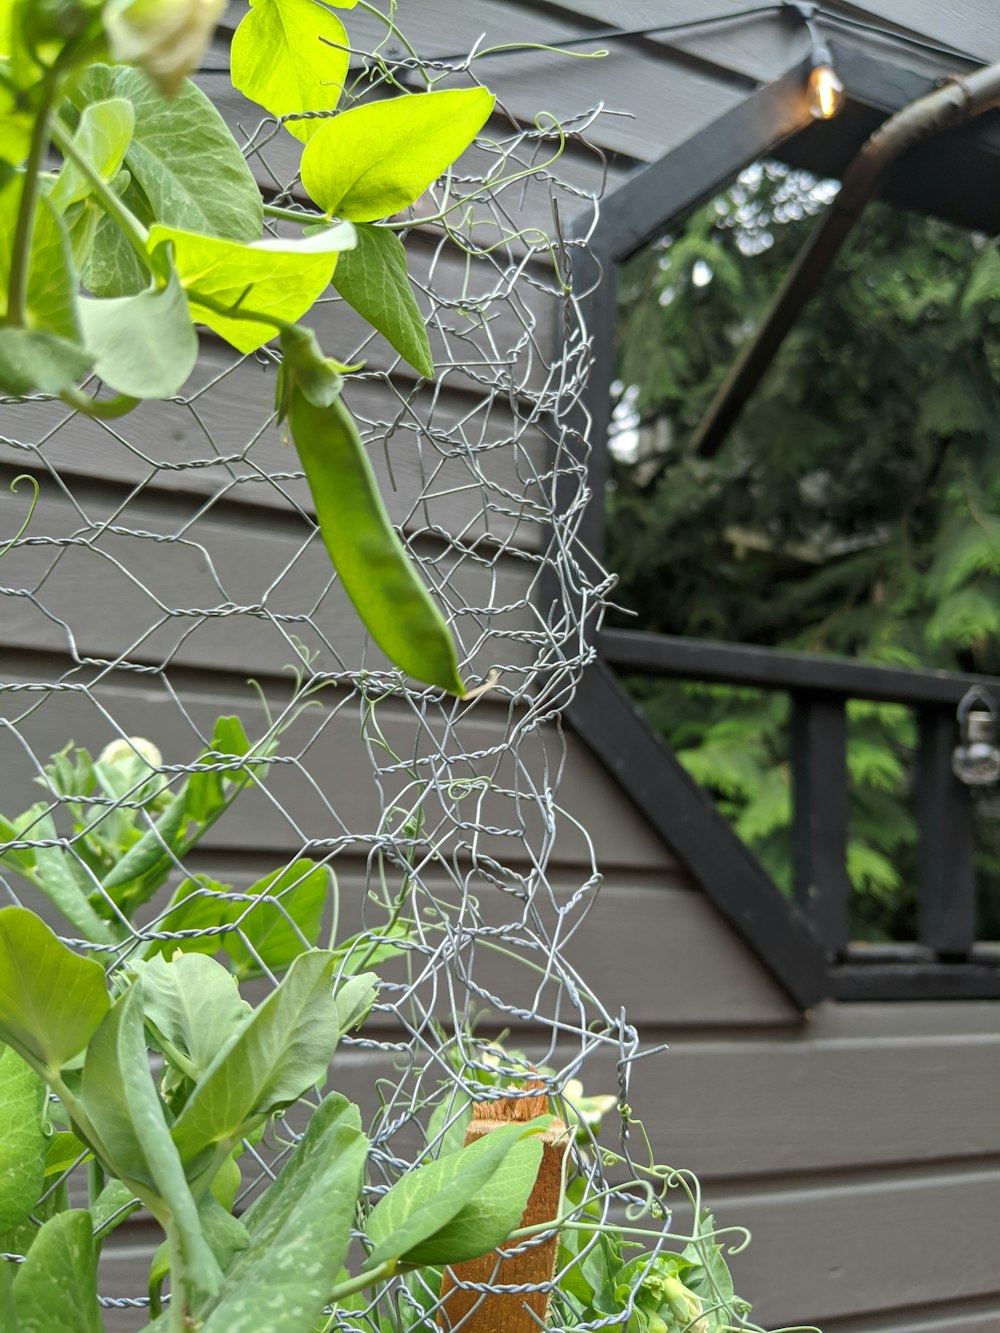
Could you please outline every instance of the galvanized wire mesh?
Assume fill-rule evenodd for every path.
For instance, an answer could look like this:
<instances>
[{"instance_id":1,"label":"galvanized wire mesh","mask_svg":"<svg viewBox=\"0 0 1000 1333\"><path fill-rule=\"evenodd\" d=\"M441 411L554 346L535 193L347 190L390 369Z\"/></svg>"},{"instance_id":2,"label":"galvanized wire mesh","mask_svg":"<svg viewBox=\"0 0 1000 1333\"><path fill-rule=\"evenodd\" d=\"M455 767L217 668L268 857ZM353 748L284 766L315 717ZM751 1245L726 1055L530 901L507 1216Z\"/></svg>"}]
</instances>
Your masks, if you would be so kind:
<instances>
[{"instance_id":1,"label":"galvanized wire mesh","mask_svg":"<svg viewBox=\"0 0 1000 1333\"><path fill-rule=\"evenodd\" d=\"M457 636L467 683L489 688L466 702L405 682L368 643L330 568L309 509L303 476L273 421L274 351L242 358L207 338L195 380L183 395L110 423L85 422L50 400L5 405L0 458L7 480L28 472L41 487L36 514L0 564L5 632L0 700L0 809L10 818L41 801L5 850L59 848L97 895L103 892L71 829L71 800L45 765L71 742L95 756L111 742L151 741L127 791L87 798L89 826L134 809L139 830L153 826L149 791L175 791L193 772L254 775L208 838L175 859L170 882L126 928L116 947L81 938L46 898L0 862L2 899L39 909L66 940L122 966L152 939L187 947L198 932L255 960L257 1000L278 979L253 946L252 916L268 910L300 929L285 903L295 880L274 893L247 887L307 856L331 871L321 942L354 938L355 957L372 958L388 922L400 925L378 1003L365 1028L340 1046L330 1082L360 1100L372 1141L369 1190L373 1198L413 1163L437 1152L470 1097L491 1096L526 1064L494 1044L501 1028L555 1094L579 1076L596 1092L587 1059L602 1051L623 1108L638 1041L625 1016L600 1001L568 959L600 880L587 835L558 805L565 752L556 721L588 656L584 630L609 585L575 540L587 494L586 449L578 411L591 353L572 278L596 215L602 165L584 138L595 113L522 129L503 109L464 167L419 206L423 218L456 201L445 227L416 218L406 246L437 360L437 381L422 382L333 295L311 317L327 353L364 364L345 394L383 479L391 510ZM202 932L172 930L165 909L171 887L198 874L203 896L237 905L233 920ZM246 127L246 154L279 203L295 206L296 183L282 180L282 128L266 119ZM309 1111L296 1110L242 1157L245 1203L273 1176ZM111 1328L139 1327L145 1299L111 1240L101 1289ZM396 1325L435 1326L435 1293L412 1278L393 1294ZM206 758L216 715L239 714L253 747L245 759ZM590 865L568 888L550 874L558 841L572 837ZM390 70L358 55L361 96L381 95ZM26 493L3 490L0 540L18 530ZM435 64L431 76L479 77L478 63ZM601 1185L601 1154L581 1150L578 1169ZM380 1327L372 1309L337 1316L344 1327ZM624 1325L623 1314L581 1327ZM401 80L414 66L408 60L390 69ZM69 1173L71 1194L82 1190L80 1171ZM252 762L268 749L266 772Z\"/></svg>"}]
</instances>

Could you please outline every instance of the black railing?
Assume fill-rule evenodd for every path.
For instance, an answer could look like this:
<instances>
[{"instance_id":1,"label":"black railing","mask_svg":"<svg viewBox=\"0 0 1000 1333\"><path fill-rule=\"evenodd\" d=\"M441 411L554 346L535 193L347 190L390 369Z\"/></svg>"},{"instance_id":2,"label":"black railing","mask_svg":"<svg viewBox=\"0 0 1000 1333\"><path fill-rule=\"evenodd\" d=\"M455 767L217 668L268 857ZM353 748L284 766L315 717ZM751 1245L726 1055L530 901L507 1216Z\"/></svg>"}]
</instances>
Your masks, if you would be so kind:
<instances>
[{"instance_id":1,"label":"black railing","mask_svg":"<svg viewBox=\"0 0 1000 1333\"><path fill-rule=\"evenodd\" d=\"M791 696L790 751L793 790L792 865L795 903L827 957L831 992L844 998L972 997L1000 995L1000 948L977 944L973 794L952 772L952 755L959 738L955 711L968 690L977 685L1000 697L1000 679L939 671L899 669L840 659L646 633L606 630L598 637L598 656L621 673L746 686L787 693ZM916 944L881 947L852 945L849 932L851 888L846 870L849 820L846 704L853 699L898 703L914 710L919 738L916 757L917 883L918 938Z\"/></svg>"}]
</instances>

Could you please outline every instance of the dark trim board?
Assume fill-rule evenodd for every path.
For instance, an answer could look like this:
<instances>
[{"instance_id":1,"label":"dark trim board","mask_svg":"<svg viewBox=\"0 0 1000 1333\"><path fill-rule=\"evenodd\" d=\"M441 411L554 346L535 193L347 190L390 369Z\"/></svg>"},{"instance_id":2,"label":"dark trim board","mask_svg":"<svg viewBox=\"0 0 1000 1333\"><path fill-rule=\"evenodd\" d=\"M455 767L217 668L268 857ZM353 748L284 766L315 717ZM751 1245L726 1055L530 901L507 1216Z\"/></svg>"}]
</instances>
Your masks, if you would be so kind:
<instances>
[{"instance_id":1,"label":"dark trim board","mask_svg":"<svg viewBox=\"0 0 1000 1333\"><path fill-rule=\"evenodd\" d=\"M833 697L865 699L911 705L938 705L954 709L972 685L978 685L1000 697L1000 678L945 671L892 667L831 656L771 650L763 647L636 631L604 630L597 641L601 658L622 671L631 674L713 681L737 685L751 685L772 690L801 690Z\"/></svg>"},{"instance_id":2,"label":"dark trim board","mask_svg":"<svg viewBox=\"0 0 1000 1333\"><path fill-rule=\"evenodd\" d=\"M1000 998L1000 963L974 962L958 964L913 963L909 964L846 963L830 968L832 998L844 1001L995 1000Z\"/></svg>"},{"instance_id":3,"label":"dark trim board","mask_svg":"<svg viewBox=\"0 0 1000 1333\"><path fill-rule=\"evenodd\" d=\"M573 701L566 711L567 719L675 854L686 865L714 905L755 952L781 986L801 1009L808 1009L829 995L824 955L804 919L780 893L759 863L668 749L659 741L608 667L597 662L585 671Z\"/></svg>"}]
</instances>

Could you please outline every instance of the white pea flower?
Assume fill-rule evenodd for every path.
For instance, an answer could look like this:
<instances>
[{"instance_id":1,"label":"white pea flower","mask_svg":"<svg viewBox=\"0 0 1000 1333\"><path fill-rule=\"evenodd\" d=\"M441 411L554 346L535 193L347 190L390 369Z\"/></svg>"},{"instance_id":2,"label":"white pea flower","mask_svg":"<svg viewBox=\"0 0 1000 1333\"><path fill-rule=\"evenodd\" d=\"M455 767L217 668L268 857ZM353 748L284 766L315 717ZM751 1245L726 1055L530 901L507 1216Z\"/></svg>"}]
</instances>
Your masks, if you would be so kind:
<instances>
[{"instance_id":1,"label":"white pea flower","mask_svg":"<svg viewBox=\"0 0 1000 1333\"><path fill-rule=\"evenodd\" d=\"M113 57L117 61L139 65L162 92L169 95L178 91L185 76L198 66L227 0L111 0L104 14L105 29Z\"/></svg>"}]
</instances>

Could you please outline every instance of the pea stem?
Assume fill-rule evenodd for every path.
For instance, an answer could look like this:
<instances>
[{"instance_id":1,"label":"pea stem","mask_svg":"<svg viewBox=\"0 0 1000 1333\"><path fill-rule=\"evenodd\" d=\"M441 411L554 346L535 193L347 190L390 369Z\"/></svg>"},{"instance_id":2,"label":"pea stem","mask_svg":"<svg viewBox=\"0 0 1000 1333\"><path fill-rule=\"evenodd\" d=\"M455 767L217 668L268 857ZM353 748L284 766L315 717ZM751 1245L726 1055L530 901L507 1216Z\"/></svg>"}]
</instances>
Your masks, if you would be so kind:
<instances>
[{"instance_id":1,"label":"pea stem","mask_svg":"<svg viewBox=\"0 0 1000 1333\"><path fill-rule=\"evenodd\" d=\"M223 317L239 321L268 324L281 333L298 327L290 322L272 314L249 309L240 304L226 303L221 302L212 297L192 289L187 289L187 295L190 302L203 307Z\"/></svg>"},{"instance_id":2,"label":"pea stem","mask_svg":"<svg viewBox=\"0 0 1000 1333\"><path fill-rule=\"evenodd\" d=\"M110 398L102 400L91 398L77 389L72 388L63 391L59 396L65 404L84 415L96 420L111 420L125 415L136 407L140 400L124 394L118 394Z\"/></svg>"},{"instance_id":3,"label":"pea stem","mask_svg":"<svg viewBox=\"0 0 1000 1333\"><path fill-rule=\"evenodd\" d=\"M154 273L147 247L149 233L147 229L123 202L86 157L78 150L69 132L55 119L52 125L52 138L64 157L75 165L86 178L105 213L112 219L121 231L130 247L145 270Z\"/></svg>"},{"instance_id":4,"label":"pea stem","mask_svg":"<svg viewBox=\"0 0 1000 1333\"><path fill-rule=\"evenodd\" d=\"M330 1293L329 1302L334 1305L347 1297L376 1284L392 1276L397 1269L398 1261L389 1259L367 1273L363 1273L337 1284ZM324 1327L324 1332L332 1328L336 1316L332 1315Z\"/></svg>"},{"instance_id":5,"label":"pea stem","mask_svg":"<svg viewBox=\"0 0 1000 1333\"><path fill-rule=\"evenodd\" d=\"M321 213L290 209L271 204L264 203L263 208L264 215L272 218L294 222L303 225L312 225L328 221L327 215Z\"/></svg>"},{"instance_id":6,"label":"pea stem","mask_svg":"<svg viewBox=\"0 0 1000 1333\"><path fill-rule=\"evenodd\" d=\"M42 84L41 101L32 131L29 154L26 162L13 242L8 289L8 322L15 327L24 328L26 321L29 278L32 243L39 193L39 181L43 159L48 146L56 88L56 77L50 72Z\"/></svg>"}]
</instances>

